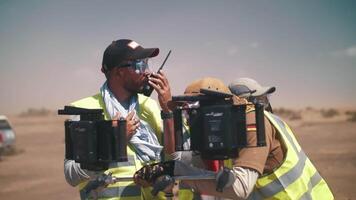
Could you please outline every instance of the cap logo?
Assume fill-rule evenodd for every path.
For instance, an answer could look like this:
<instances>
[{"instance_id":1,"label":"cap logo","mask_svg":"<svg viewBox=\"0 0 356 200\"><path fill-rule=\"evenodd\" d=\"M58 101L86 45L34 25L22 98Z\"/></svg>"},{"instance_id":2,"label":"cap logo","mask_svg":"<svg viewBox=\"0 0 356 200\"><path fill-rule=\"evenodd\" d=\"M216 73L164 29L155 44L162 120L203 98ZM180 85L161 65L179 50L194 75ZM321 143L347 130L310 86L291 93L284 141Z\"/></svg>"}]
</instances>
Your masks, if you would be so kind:
<instances>
[{"instance_id":1,"label":"cap logo","mask_svg":"<svg viewBox=\"0 0 356 200\"><path fill-rule=\"evenodd\" d=\"M138 47L139 46L140 46L137 42L133 41L132 41L127 45L132 49L134 49Z\"/></svg>"}]
</instances>

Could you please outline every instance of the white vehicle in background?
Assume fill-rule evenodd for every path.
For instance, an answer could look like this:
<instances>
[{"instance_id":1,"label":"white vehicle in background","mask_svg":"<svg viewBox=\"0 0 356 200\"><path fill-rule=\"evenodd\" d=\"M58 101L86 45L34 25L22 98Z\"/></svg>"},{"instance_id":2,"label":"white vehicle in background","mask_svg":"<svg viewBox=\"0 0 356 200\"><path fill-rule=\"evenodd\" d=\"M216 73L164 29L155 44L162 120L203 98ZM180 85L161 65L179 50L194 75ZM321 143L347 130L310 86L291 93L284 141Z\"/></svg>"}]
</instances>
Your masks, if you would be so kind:
<instances>
[{"instance_id":1,"label":"white vehicle in background","mask_svg":"<svg viewBox=\"0 0 356 200\"><path fill-rule=\"evenodd\" d=\"M13 150L15 143L15 134L6 116L0 115L0 155L1 155L12 150Z\"/></svg>"}]
</instances>

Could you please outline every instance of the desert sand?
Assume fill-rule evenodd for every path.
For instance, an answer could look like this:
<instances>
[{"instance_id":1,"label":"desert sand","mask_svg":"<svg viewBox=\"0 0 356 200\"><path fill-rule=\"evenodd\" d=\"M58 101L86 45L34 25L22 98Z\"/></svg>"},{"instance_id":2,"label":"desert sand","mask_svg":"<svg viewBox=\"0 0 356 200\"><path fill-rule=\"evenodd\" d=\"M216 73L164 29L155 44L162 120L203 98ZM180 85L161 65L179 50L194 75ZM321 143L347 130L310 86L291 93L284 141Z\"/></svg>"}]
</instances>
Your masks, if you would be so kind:
<instances>
[{"instance_id":1,"label":"desert sand","mask_svg":"<svg viewBox=\"0 0 356 200\"><path fill-rule=\"evenodd\" d=\"M44 199L79 199L79 195L76 189L68 185L64 179L63 170L64 146L64 128L63 124L64 118L53 115L28 117L9 116L17 136L16 147L16 152L12 155L4 156L0 162L0 199L35 199L39 200ZM356 123L347 121L347 116L343 115L339 115L325 118L317 111L310 109L300 112L298 117L291 117L284 113L284 117L289 123L304 150L327 182L334 194L336 199L356 199L356 193L354 181L356 177Z\"/></svg>"}]
</instances>

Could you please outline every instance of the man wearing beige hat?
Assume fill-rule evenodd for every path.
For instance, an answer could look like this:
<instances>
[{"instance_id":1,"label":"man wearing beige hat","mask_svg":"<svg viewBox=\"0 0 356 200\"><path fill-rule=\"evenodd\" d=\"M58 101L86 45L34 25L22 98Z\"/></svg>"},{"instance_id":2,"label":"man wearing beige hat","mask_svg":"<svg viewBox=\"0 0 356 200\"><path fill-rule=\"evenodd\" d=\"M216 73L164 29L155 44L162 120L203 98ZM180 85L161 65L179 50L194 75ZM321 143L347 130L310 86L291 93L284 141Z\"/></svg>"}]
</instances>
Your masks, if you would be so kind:
<instances>
[{"instance_id":1,"label":"man wearing beige hat","mask_svg":"<svg viewBox=\"0 0 356 200\"><path fill-rule=\"evenodd\" d=\"M255 103L261 103L265 106L265 110L270 112L273 113L272 107L269 100L269 96L277 89L273 86L274 87L265 86L261 86L256 80L249 78L239 78L232 81L229 85L230 92L241 98L244 98L250 102Z\"/></svg>"},{"instance_id":2,"label":"man wearing beige hat","mask_svg":"<svg viewBox=\"0 0 356 200\"><path fill-rule=\"evenodd\" d=\"M256 129L255 113L253 109L247 109L246 117L247 139L249 147L240 149L238 157L224 161L224 165L229 168L228 173L228 180L222 192L218 192L215 190L217 183L222 178L222 171L216 172L216 180L188 180L182 181L199 193L220 197L234 199L334 199L329 187L300 147L289 126L277 116L265 111L265 131L266 145L261 147L255 145L257 140ZM169 161L153 165L144 167L135 173L134 179L137 184L145 186L154 184L158 177L163 175L178 176L210 175L215 173L211 171L196 168L179 161ZM219 92L230 93L229 89L220 80L212 78L203 78L190 84L185 91L185 95L195 95L200 94L200 89L214 90ZM238 97L236 102L241 102Z\"/></svg>"}]
</instances>

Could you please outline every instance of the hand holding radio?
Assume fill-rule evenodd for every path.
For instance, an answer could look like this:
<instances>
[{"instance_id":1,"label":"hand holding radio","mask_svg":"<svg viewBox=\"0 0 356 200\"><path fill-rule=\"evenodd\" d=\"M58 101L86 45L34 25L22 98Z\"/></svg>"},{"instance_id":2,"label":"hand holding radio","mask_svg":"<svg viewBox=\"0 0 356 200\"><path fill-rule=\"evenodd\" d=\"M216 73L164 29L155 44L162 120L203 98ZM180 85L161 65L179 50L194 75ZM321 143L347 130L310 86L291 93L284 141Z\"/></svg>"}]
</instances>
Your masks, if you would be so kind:
<instances>
[{"instance_id":1,"label":"hand holding radio","mask_svg":"<svg viewBox=\"0 0 356 200\"><path fill-rule=\"evenodd\" d=\"M144 95L149 97L152 93L154 89L149 83L146 83L143 88L143 91L142 92ZM165 64L171 53L171 50L170 50L165 58L165 59L160 67L157 72L158 74L161 71ZM152 74L148 75L151 76L151 75Z\"/></svg>"},{"instance_id":2,"label":"hand holding radio","mask_svg":"<svg viewBox=\"0 0 356 200\"><path fill-rule=\"evenodd\" d=\"M159 70L158 73L151 74L148 79L148 82L154 89L158 94L158 99L163 112L167 112L170 111L167 104L172 98L169 83L165 75L162 71L163 70Z\"/></svg>"}]
</instances>

